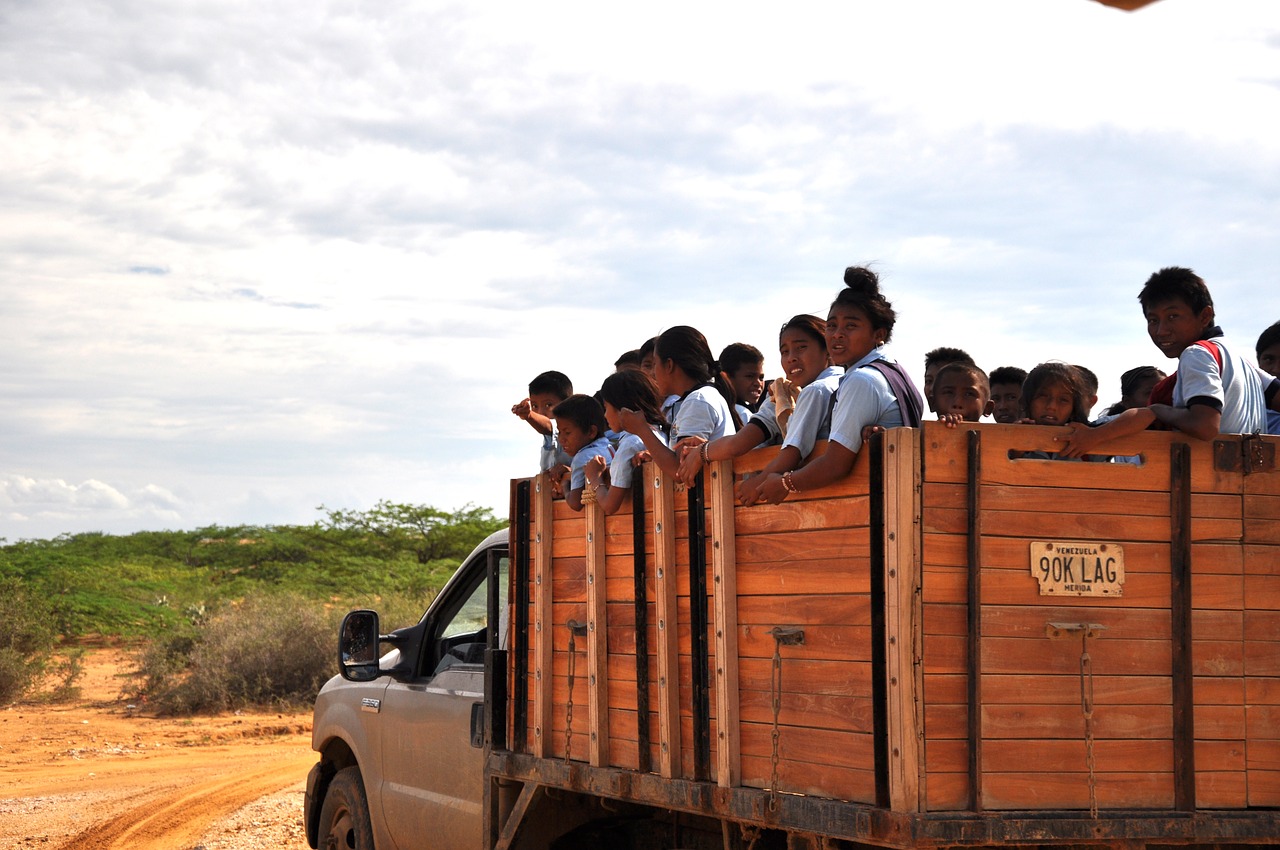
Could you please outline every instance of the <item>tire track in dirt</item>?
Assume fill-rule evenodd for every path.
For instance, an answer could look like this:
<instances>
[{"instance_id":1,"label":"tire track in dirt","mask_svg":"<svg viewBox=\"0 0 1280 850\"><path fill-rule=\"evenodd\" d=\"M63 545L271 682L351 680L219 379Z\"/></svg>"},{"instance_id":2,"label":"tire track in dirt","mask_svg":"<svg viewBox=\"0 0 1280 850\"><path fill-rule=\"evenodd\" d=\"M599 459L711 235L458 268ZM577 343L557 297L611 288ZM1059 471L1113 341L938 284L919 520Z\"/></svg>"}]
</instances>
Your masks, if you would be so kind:
<instances>
[{"instance_id":1,"label":"tire track in dirt","mask_svg":"<svg viewBox=\"0 0 1280 850\"><path fill-rule=\"evenodd\" d=\"M292 756L266 767L161 791L160 795L151 795L112 817L94 825L60 845L59 850L171 850L191 846L214 822L259 799L295 784L305 777L316 756L310 752Z\"/></svg>"}]
</instances>

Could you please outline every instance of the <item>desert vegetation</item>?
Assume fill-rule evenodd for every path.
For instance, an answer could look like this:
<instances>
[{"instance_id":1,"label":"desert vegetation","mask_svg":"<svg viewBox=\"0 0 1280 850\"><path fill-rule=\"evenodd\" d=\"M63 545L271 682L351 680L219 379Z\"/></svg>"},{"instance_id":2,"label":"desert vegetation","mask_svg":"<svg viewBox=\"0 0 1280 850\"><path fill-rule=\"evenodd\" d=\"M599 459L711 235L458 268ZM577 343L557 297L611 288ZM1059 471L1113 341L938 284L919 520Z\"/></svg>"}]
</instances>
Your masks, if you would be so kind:
<instances>
[{"instance_id":1,"label":"desert vegetation","mask_svg":"<svg viewBox=\"0 0 1280 850\"><path fill-rule=\"evenodd\" d=\"M117 639L136 647L137 673L128 686L130 695L162 714L216 711L247 706L297 706L309 703L322 683L335 671L336 622L349 609L368 606L379 610L387 629L415 623L434 594L478 541L505 524L488 509L469 506L453 512L384 501L365 511L319 509L324 517L310 526L213 526L187 531L142 532L120 536L92 533L64 535L51 540L25 540L0 546L0 706L20 699L53 698L74 690L76 647L84 639Z\"/></svg>"}]
</instances>

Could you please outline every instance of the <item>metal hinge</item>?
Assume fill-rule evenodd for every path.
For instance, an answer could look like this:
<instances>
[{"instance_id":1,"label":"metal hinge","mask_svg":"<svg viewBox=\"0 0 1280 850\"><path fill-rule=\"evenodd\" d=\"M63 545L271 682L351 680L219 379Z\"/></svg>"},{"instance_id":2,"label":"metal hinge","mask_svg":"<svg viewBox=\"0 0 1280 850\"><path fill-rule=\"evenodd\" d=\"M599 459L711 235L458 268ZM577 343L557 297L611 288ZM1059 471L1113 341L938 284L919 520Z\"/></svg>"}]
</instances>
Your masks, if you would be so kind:
<instances>
[{"instance_id":1,"label":"metal hinge","mask_svg":"<svg viewBox=\"0 0 1280 850\"><path fill-rule=\"evenodd\" d=\"M1239 472L1246 475L1254 473L1275 471L1275 444L1257 434L1243 436L1238 440L1214 440L1214 458L1215 470L1226 472Z\"/></svg>"}]
</instances>

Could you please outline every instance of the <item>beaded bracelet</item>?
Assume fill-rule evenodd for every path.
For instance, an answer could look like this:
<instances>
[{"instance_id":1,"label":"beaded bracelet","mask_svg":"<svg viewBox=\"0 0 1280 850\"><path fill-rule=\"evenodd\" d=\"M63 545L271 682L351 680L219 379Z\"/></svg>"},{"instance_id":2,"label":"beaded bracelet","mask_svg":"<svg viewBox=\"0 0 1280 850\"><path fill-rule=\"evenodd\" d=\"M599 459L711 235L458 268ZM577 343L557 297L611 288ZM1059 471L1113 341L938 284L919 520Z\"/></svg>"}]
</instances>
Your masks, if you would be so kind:
<instances>
[{"instance_id":1,"label":"beaded bracelet","mask_svg":"<svg viewBox=\"0 0 1280 850\"><path fill-rule=\"evenodd\" d=\"M791 493L798 493L800 492L792 480L792 471L788 471L782 474L782 481L787 491Z\"/></svg>"},{"instance_id":2,"label":"beaded bracelet","mask_svg":"<svg viewBox=\"0 0 1280 850\"><path fill-rule=\"evenodd\" d=\"M699 452L700 458L704 465L709 463L708 450L709 442L705 442L700 445Z\"/></svg>"}]
</instances>

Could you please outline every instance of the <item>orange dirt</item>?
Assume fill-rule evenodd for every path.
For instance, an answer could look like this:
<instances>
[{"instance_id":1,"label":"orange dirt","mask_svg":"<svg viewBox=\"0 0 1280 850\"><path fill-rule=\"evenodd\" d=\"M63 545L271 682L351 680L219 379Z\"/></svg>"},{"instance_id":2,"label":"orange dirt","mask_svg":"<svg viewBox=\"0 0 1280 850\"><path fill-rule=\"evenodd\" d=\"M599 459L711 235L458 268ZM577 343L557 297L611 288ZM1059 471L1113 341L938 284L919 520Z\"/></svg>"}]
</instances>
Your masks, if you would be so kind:
<instances>
[{"instance_id":1,"label":"orange dirt","mask_svg":"<svg viewBox=\"0 0 1280 850\"><path fill-rule=\"evenodd\" d=\"M212 717L158 718L130 707L120 694L133 663L127 652L107 647L88 651L79 700L58 705L24 704L0 709L0 848L173 850L266 847L306 850L302 825L302 800L306 774L317 757L310 749L311 714L243 713Z\"/></svg>"}]
</instances>

